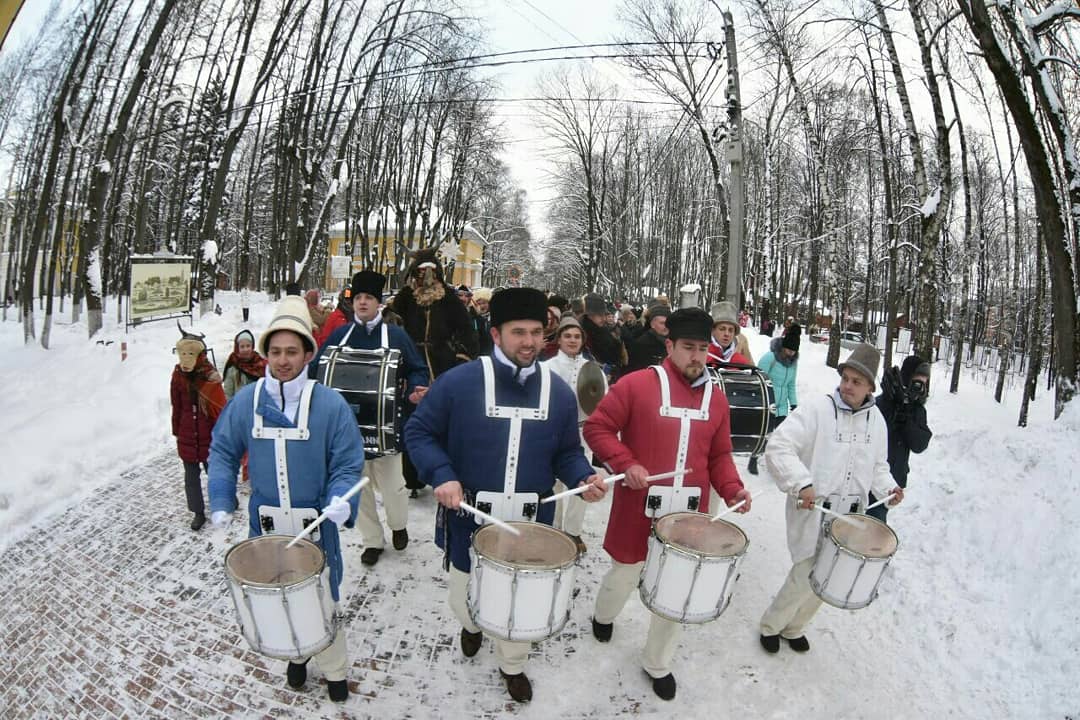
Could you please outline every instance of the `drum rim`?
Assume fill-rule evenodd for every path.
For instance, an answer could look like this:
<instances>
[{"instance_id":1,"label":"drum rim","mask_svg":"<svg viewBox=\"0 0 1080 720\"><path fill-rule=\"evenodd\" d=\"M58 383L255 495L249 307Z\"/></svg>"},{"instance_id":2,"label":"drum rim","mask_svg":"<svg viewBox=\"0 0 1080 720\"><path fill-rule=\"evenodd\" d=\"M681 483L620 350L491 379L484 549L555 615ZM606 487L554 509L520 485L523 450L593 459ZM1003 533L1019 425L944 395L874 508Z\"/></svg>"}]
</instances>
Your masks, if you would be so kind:
<instances>
[{"instance_id":1,"label":"drum rim","mask_svg":"<svg viewBox=\"0 0 1080 720\"><path fill-rule=\"evenodd\" d=\"M469 551L493 565L520 573L546 573L556 570L562 570L576 564L578 560L576 545L568 534L544 523L513 521L508 521L507 525L521 527L536 527L556 533L566 539L574 549L573 556L567 562L559 564L536 565L520 566L501 559L494 558L478 550L476 546L476 536L488 528L499 528L493 524L483 526L474 532L470 544Z\"/></svg>"},{"instance_id":2,"label":"drum rim","mask_svg":"<svg viewBox=\"0 0 1080 720\"><path fill-rule=\"evenodd\" d=\"M746 533L737 525L721 518L715 523L721 523L737 530L743 540L743 546L739 552L727 554L721 554L707 553L666 539L659 534L658 528L660 520L678 515L684 515L697 516L712 519L708 514L691 511L686 511L666 514L652 526L652 535L663 544L676 550L695 558L736 558L746 554L749 548L749 539Z\"/></svg>"},{"instance_id":3,"label":"drum rim","mask_svg":"<svg viewBox=\"0 0 1080 720\"><path fill-rule=\"evenodd\" d=\"M310 545L319 551L320 562L317 570L295 582L286 584L278 583L263 583L242 578L237 575L229 563L229 557L238 548L256 541L279 537L289 537L278 535L258 535L245 539L229 548L226 552L224 558L225 567L228 578L237 584L251 588L275 590L286 588L300 587L306 583L317 582L327 567L326 553L319 545L305 538L301 538L297 541L297 545Z\"/></svg>"}]
</instances>

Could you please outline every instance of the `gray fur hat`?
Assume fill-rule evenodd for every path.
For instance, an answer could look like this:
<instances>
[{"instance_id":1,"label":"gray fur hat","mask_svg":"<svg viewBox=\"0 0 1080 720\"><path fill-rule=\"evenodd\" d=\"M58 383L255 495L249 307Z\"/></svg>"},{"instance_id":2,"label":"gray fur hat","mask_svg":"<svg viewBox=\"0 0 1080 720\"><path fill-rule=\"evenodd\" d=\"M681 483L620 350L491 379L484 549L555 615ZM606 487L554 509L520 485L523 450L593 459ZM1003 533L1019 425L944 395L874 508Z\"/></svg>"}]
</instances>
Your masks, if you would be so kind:
<instances>
[{"instance_id":1,"label":"gray fur hat","mask_svg":"<svg viewBox=\"0 0 1080 720\"><path fill-rule=\"evenodd\" d=\"M738 314L734 303L727 301L720 301L712 305L710 313L713 321L714 326L722 322L734 325L736 329L736 334L739 331Z\"/></svg>"},{"instance_id":2,"label":"gray fur hat","mask_svg":"<svg viewBox=\"0 0 1080 720\"><path fill-rule=\"evenodd\" d=\"M880 363L881 356L877 349L872 345L865 343L861 343L854 348L846 360L838 365L838 372L842 373L845 368L849 367L863 375L870 381L872 391L876 389L876 378Z\"/></svg>"}]
</instances>

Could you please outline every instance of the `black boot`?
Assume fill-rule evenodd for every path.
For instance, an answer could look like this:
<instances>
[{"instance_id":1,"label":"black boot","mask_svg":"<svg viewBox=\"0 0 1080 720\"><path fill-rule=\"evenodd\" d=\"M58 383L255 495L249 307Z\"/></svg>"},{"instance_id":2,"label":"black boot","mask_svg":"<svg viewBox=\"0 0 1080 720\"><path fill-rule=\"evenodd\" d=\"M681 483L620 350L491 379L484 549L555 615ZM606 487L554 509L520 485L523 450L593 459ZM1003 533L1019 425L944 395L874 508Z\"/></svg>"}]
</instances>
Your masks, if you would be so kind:
<instances>
[{"instance_id":1,"label":"black boot","mask_svg":"<svg viewBox=\"0 0 1080 720\"><path fill-rule=\"evenodd\" d=\"M307 660L302 663L297 663L289 662L287 670L287 681L290 687L297 689L301 688L306 684L307 672L306 668Z\"/></svg>"},{"instance_id":2,"label":"black boot","mask_svg":"<svg viewBox=\"0 0 1080 720\"><path fill-rule=\"evenodd\" d=\"M361 563L367 566L373 566L378 562L379 558L383 552L383 548L366 548L361 555Z\"/></svg>"},{"instance_id":3,"label":"black boot","mask_svg":"<svg viewBox=\"0 0 1080 720\"><path fill-rule=\"evenodd\" d=\"M406 529L392 531L392 542L394 549L399 551L404 550L407 546L409 541L409 537Z\"/></svg>"},{"instance_id":4,"label":"black boot","mask_svg":"<svg viewBox=\"0 0 1080 720\"><path fill-rule=\"evenodd\" d=\"M676 691L676 682L673 674L670 673L662 678L652 678L652 684L655 694L662 699L667 700L671 700L675 697Z\"/></svg>"},{"instance_id":5,"label":"black boot","mask_svg":"<svg viewBox=\"0 0 1080 720\"><path fill-rule=\"evenodd\" d=\"M771 635L767 636L763 634L760 637L760 642L765 651L771 654L775 654L779 651L780 643L780 635Z\"/></svg>"},{"instance_id":6,"label":"black boot","mask_svg":"<svg viewBox=\"0 0 1080 720\"><path fill-rule=\"evenodd\" d=\"M500 673L505 682L510 696L516 701L523 703L531 701L532 697L532 692L531 683L527 676L523 673L512 675L508 675L500 669Z\"/></svg>"},{"instance_id":7,"label":"black boot","mask_svg":"<svg viewBox=\"0 0 1080 720\"><path fill-rule=\"evenodd\" d=\"M204 526L206 522L206 518L204 514L200 513L196 513L193 518L190 525L191 530L196 531L200 530Z\"/></svg>"},{"instance_id":8,"label":"black boot","mask_svg":"<svg viewBox=\"0 0 1080 720\"><path fill-rule=\"evenodd\" d=\"M600 623L593 618L592 621L592 631L595 638L600 642L609 642L612 636L613 630L613 623Z\"/></svg>"},{"instance_id":9,"label":"black boot","mask_svg":"<svg viewBox=\"0 0 1080 720\"><path fill-rule=\"evenodd\" d=\"M463 628L460 635L460 643L463 654L467 657L472 657L476 655L482 645L484 635L480 632L472 633Z\"/></svg>"},{"instance_id":10,"label":"black boot","mask_svg":"<svg viewBox=\"0 0 1080 720\"><path fill-rule=\"evenodd\" d=\"M329 698L334 702L341 703L347 700L349 693L346 679L338 681L327 681Z\"/></svg>"},{"instance_id":11,"label":"black boot","mask_svg":"<svg viewBox=\"0 0 1080 720\"><path fill-rule=\"evenodd\" d=\"M753 475L758 475L758 469L757 456L751 456L748 465L748 472Z\"/></svg>"}]
</instances>

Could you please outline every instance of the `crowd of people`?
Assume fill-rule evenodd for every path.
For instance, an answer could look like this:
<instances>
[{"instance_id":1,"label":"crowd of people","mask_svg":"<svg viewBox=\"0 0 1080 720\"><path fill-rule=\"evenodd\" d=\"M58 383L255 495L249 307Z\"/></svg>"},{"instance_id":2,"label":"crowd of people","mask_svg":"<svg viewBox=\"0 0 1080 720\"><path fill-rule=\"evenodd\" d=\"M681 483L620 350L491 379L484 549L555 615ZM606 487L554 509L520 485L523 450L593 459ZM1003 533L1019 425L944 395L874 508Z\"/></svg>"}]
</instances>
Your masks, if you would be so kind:
<instances>
[{"instance_id":1,"label":"crowd of people","mask_svg":"<svg viewBox=\"0 0 1080 720\"><path fill-rule=\"evenodd\" d=\"M237 482L249 482L248 534L299 534L320 511L329 519L311 537L325 552L334 602L345 570L339 533L358 526L363 544L360 563L373 567L384 553L386 540L374 497L381 496L393 549L408 548L408 499L430 486L437 504L435 541L444 554L450 612L461 622L460 647L465 657L474 657L486 639L467 603L477 503L501 521L530 520L559 528L585 553L582 530L587 504L613 494L603 547L612 560L593 605L592 633L605 644L642 571L657 510L708 512L710 489L738 513L751 511L752 499L734 463L728 400L710 379L718 372L741 371L766 375L775 393L775 406L762 456L768 475L789 498L786 529L793 567L760 621L761 646L769 653L779 652L781 638L797 653L810 650L805 630L821 603L809 581L822 515L814 512L821 500L852 501L864 508L880 497L890 501L871 512L884 523L887 507L902 501L909 473L909 452L924 452L931 437L925 410L931 365L915 355L881 375L882 393L875 398L881 355L871 345L858 345L839 367L840 381L799 406L796 385L802 328L791 316L756 363L744 333L750 314L725 300L706 308L676 307L662 294L642 306L615 304L595 291L574 299L529 288L452 287L435 253L421 250L413 259L404 287L388 296L385 275L363 270L339 293L335 308L323 307L320 292L292 286L261 334L245 327L237 333L222 376L209 361L203 337L182 330L171 387L173 421L192 529L226 525L238 509ZM354 408L320 380L320 360L341 348L396 352L401 445L393 454L374 453L359 430ZM658 698L675 698L674 660L683 625L653 614L640 663ZM525 667L531 643L492 637L496 658L510 697L522 703L533 698ZM328 646L313 655L335 702L348 698L346 636L339 629ZM305 686L308 658L297 658L287 664L286 680L293 689ZM554 503L535 502L567 488L581 493ZM363 474L372 481L357 497L347 493ZM586 406L579 389L584 382L599 400ZM673 470L676 477L653 483L648 476ZM209 510L200 486L204 469L208 477ZM603 479L614 472L626 477L610 488ZM773 322L765 317L759 330L772 336ZM753 455L747 470L757 475L758 455Z\"/></svg>"}]
</instances>

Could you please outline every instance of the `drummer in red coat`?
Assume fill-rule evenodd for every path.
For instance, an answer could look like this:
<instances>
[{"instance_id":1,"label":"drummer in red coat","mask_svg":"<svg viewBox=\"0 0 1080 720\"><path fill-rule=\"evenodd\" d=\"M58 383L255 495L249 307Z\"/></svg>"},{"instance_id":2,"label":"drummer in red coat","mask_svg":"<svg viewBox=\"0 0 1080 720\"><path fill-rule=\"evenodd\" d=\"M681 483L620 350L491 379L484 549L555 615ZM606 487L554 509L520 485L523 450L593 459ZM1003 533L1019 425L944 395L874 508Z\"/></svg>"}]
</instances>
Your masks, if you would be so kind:
<instances>
[{"instance_id":1,"label":"drummer in red coat","mask_svg":"<svg viewBox=\"0 0 1080 720\"><path fill-rule=\"evenodd\" d=\"M724 393L714 389L704 371L713 323L709 314L697 307L678 310L668 318L667 357L662 364L629 374L614 385L584 425L584 437L598 459L616 473L626 473L625 483L615 485L604 547L613 561L598 594L592 625L594 635L601 643L611 640L613 622L638 582L646 556L653 519L667 513L694 510L708 512L709 490L712 486L729 506L745 500L738 513L750 510L750 493L743 486L732 459L729 408ZM676 684L670 665L681 634L681 625L653 614L641 662L658 696L669 701L675 696ZM645 479L648 475L690 468L693 473L650 484ZM650 494L661 498L650 503Z\"/></svg>"}]
</instances>

